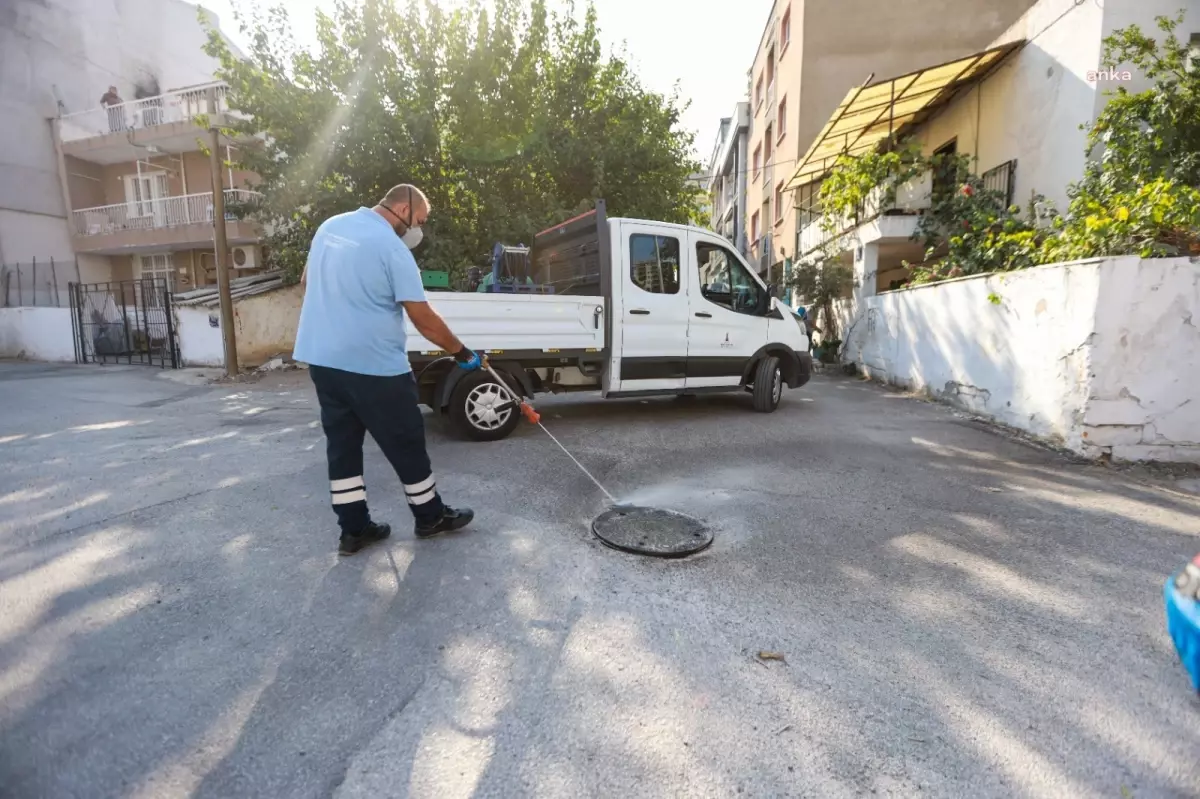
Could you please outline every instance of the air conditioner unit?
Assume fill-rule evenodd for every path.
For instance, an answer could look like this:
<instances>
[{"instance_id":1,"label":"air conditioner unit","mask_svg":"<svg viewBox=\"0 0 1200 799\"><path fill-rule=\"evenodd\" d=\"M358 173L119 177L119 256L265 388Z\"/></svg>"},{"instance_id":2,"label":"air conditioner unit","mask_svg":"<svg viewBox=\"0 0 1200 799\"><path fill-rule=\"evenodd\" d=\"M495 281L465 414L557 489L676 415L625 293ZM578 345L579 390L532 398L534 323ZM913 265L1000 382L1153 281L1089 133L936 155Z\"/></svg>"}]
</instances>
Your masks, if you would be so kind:
<instances>
[{"instance_id":1,"label":"air conditioner unit","mask_svg":"<svg viewBox=\"0 0 1200 799\"><path fill-rule=\"evenodd\" d=\"M258 247L254 245L244 245L240 246L235 246L231 248L230 266L234 269L255 269L260 267L261 261Z\"/></svg>"}]
</instances>

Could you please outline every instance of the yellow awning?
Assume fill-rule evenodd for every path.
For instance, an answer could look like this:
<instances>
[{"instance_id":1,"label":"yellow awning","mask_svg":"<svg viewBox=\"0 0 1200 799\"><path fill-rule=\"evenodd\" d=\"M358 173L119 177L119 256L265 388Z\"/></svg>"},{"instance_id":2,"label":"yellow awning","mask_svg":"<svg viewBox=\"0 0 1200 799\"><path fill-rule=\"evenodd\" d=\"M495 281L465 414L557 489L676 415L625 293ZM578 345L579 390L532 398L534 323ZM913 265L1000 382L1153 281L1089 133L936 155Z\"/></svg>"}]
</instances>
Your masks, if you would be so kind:
<instances>
[{"instance_id":1,"label":"yellow awning","mask_svg":"<svg viewBox=\"0 0 1200 799\"><path fill-rule=\"evenodd\" d=\"M842 154L859 155L872 151L889 136L897 136L928 118L932 113L948 103L958 90L981 79L1006 57L1025 43L1023 39L951 62L873 84L869 82L850 90L812 144L786 188L790 190L820 180Z\"/></svg>"}]
</instances>

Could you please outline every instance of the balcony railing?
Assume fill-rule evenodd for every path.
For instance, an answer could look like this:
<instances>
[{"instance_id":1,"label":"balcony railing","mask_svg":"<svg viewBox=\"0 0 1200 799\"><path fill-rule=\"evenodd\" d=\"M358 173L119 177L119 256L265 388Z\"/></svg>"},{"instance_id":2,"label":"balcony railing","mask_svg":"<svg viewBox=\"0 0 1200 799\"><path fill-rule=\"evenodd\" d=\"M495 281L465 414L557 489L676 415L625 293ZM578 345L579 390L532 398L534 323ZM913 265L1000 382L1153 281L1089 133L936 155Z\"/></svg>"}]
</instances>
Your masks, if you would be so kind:
<instances>
[{"instance_id":1,"label":"balcony railing","mask_svg":"<svg viewBox=\"0 0 1200 799\"><path fill-rule=\"evenodd\" d=\"M811 216L809 222L800 229L798 236L798 254L803 255L819 247L831 238L836 238L864 223L883 215L894 212L918 214L932 207L932 172L926 172L905 182L891 186L881 185L871 192L864 203L852 213L835 220L832 225L826 225L827 214ZM894 188L895 196L890 202L886 202L889 188Z\"/></svg>"},{"instance_id":2,"label":"balcony railing","mask_svg":"<svg viewBox=\"0 0 1200 799\"><path fill-rule=\"evenodd\" d=\"M68 142L130 130L146 129L165 124L189 121L208 112L208 90L215 90L218 113L229 113L227 102L228 86L221 81L184 89L149 98L131 101L111 106L94 108L66 115L60 119L61 141Z\"/></svg>"},{"instance_id":3,"label":"balcony railing","mask_svg":"<svg viewBox=\"0 0 1200 799\"><path fill-rule=\"evenodd\" d=\"M211 224L213 220L212 192L202 193L123 203L77 210L73 211L72 218L75 234L81 236L104 235L123 231L160 229L197 224ZM262 197L258 192L241 189L225 190L225 202L245 204L254 202ZM225 219L235 219L233 215L227 211Z\"/></svg>"}]
</instances>

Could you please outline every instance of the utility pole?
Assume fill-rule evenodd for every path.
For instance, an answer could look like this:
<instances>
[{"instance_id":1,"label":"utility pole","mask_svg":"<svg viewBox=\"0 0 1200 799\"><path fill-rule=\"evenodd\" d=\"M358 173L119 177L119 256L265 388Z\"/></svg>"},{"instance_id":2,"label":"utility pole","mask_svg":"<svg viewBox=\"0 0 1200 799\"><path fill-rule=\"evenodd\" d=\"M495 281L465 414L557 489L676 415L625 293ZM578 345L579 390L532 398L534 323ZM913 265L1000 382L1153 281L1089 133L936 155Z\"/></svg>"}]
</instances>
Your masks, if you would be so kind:
<instances>
[{"instance_id":1,"label":"utility pole","mask_svg":"<svg viewBox=\"0 0 1200 799\"><path fill-rule=\"evenodd\" d=\"M210 140L210 160L213 200L214 241L221 324L224 346L224 355L227 377L235 377L238 373L238 368L233 308L231 295L226 223L224 205L224 191L220 152L220 134L217 124L217 100L215 88L209 88L207 94Z\"/></svg>"}]
</instances>

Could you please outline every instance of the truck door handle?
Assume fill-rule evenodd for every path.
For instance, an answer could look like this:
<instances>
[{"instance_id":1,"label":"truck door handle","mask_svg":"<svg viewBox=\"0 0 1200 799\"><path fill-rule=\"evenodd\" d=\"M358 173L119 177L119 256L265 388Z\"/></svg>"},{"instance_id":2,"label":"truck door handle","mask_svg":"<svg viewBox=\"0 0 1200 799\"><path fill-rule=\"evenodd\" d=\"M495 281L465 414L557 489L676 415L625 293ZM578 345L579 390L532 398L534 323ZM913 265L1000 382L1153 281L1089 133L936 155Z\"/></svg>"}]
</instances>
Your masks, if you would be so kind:
<instances>
[{"instance_id":1,"label":"truck door handle","mask_svg":"<svg viewBox=\"0 0 1200 799\"><path fill-rule=\"evenodd\" d=\"M629 314L636 315L648 315L651 313L645 309L631 309Z\"/></svg>"},{"instance_id":2,"label":"truck door handle","mask_svg":"<svg viewBox=\"0 0 1200 799\"><path fill-rule=\"evenodd\" d=\"M705 312L696 312L695 315L696 317L705 318L712 318L712 314Z\"/></svg>"}]
</instances>

